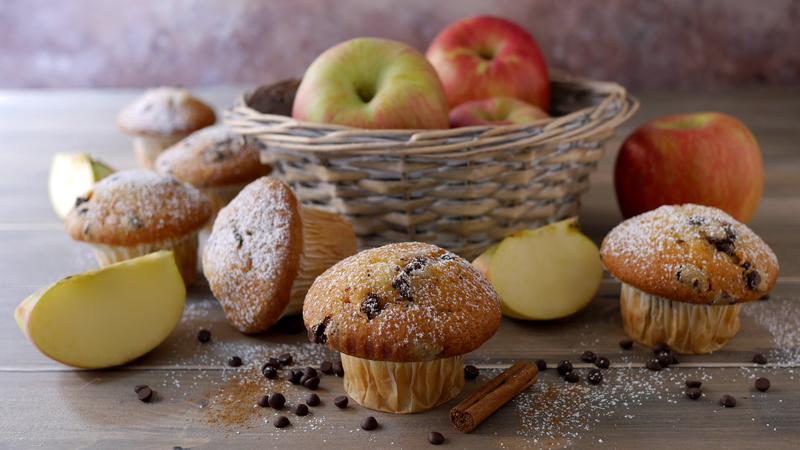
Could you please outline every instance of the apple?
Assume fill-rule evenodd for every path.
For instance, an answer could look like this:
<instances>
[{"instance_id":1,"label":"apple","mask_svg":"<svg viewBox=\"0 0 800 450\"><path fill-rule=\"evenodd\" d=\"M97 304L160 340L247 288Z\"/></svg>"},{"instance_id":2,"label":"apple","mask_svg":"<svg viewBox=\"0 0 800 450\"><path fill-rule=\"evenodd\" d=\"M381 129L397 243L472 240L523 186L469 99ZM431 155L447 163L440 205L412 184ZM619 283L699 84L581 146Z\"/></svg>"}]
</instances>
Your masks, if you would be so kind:
<instances>
[{"instance_id":1,"label":"apple","mask_svg":"<svg viewBox=\"0 0 800 450\"><path fill-rule=\"evenodd\" d=\"M323 52L308 68L297 91L292 112L293 118L303 121L329 123L369 129L439 129L448 128L448 107L442 86L434 69L422 54L405 44L389 40L373 38L357 38L339 44Z\"/></svg>"},{"instance_id":2,"label":"apple","mask_svg":"<svg viewBox=\"0 0 800 450\"><path fill-rule=\"evenodd\" d=\"M746 223L753 217L758 207L764 187L764 173L761 153L755 138L743 123L729 115L713 112L704 112L669 116L656 119L640 127L624 141L616 160L614 178L616 194L623 217L628 218L664 205L694 203L722 209L740 222Z\"/></svg>"},{"instance_id":3,"label":"apple","mask_svg":"<svg viewBox=\"0 0 800 450\"><path fill-rule=\"evenodd\" d=\"M451 108L468 101L501 96L515 97L546 110L549 109L550 85L545 62L537 43L528 32L513 22L500 18L488 16L480 16L459 21L451 25L434 38L426 54L441 79Z\"/></svg>"},{"instance_id":4,"label":"apple","mask_svg":"<svg viewBox=\"0 0 800 450\"><path fill-rule=\"evenodd\" d=\"M450 111L450 124L451 128L482 125L499 125L526 124L550 117L547 113L538 107L512 97L495 97L488 99L468 101L459 105Z\"/></svg>"},{"instance_id":5,"label":"apple","mask_svg":"<svg viewBox=\"0 0 800 450\"><path fill-rule=\"evenodd\" d=\"M171 251L161 251L114 264L100 269L65 278L39 290L21 302L15 311L15 319L26 337L45 355L64 364L82 368L98 369L124 364L145 354L163 342L179 322L184 308L186 293L183 281Z\"/></svg>"},{"instance_id":6,"label":"apple","mask_svg":"<svg viewBox=\"0 0 800 450\"><path fill-rule=\"evenodd\" d=\"M67 214L74 206L77 198L81 196L91 189L95 183L114 172L111 167L93 158L88 153L58 153L53 157L49 175L49 194L52 206L59 218L63 220Z\"/></svg>"},{"instance_id":7,"label":"apple","mask_svg":"<svg viewBox=\"0 0 800 450\"><path fill-rule=\"evenodd\" d=\"M511 318L527 320L551 320L569 316L585 308L594 297L600 285L603 271L598 248L591 240L580 232L576 219L572 218L535 229L514 233L486 251L473 262L473 266L488 278L501 298L503 314Z\"/></svg>"}]
</instances>

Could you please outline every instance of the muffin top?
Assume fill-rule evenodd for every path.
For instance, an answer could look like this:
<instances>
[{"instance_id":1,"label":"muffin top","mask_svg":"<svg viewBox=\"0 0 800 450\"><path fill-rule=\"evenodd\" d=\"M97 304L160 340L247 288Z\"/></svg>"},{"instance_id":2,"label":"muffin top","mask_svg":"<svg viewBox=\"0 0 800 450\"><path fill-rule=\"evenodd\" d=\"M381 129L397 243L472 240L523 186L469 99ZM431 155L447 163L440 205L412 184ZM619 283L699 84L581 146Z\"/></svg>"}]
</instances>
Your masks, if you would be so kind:
<instances>
[{"instance_id":1,"label":"muffin top","mask_svg":"<svg viewBox=\"0 0 800 450\"><path fill-rule=\"evenodd\" d=\"M212 212L210 203L205 196L194 187L182 183L173 177L142 170L130 170L115 173L101 180L85 195L76 199L76 203L65 219L66 229L73 239L95 243L119 246L128 246L178 238L199 229L210 219Z\"/></svg>"},{"instance_id":2,"label":"muffin top","mask_svg":"<svg viewBox=\"0 0 800 450\"><path fill-rule=\"evenodd\" d=\"M215 123L216 117L212 108L202 101L194 97L186 89L164 87L147 90L144 94L128 105L119 114L117 120L119 127L127 133L135 135L155 137L166 137L187 134Z\"/></svg>"},{"instance_id":3,"label":"muffin top","mask_svg":"<svg viewBox=\"0 0 800 450\"><path fill-rule=\"evenodd\" d=\"M645 292L672 300L698 304L731 304L755 300L765 295L774 287L778 272L777 258L767 244L747 227L719 209L691 204L660 207L622 222L606 236L601 246L601 256L604 264L614 277Z\"/></svg>"},{"instance_id":4,"label":"muffin top","mask_svg":"<svg viewBox=\"0 0 800 450\"><path fill-rule=\"evenodd\" d=\"M154 166L158 172L171 175L180 180L201 188L234 185L246 183L268 174L271 170L269 166L261 164L259 157L260 147L255 139L237 134L224 125L217 125L198 130L160 154Z\"/></svg>"},{"instance_id":5,"label":"muffin top","mask_svg":"<svg viewBox=\"0 0 800 450\"><path fill-rule=\"evenodd\" d=\"M282 182L268 177L263 177L249 184L226 206L219 213L215 221L203 255L203 269L212 291L221 304L229 321L243 333L256 333L264 331L277 321L290 301L291 288L300 266L300 260L303 248L303 231L299 208L296 199L288 186Z\"/></svg>"},{"instance_id":6,"label":"muffin top","mask_svg":"<svg viewBox=\"0 0 800 450\"><path fill-rule=\"evenodd\" d=\"M501 310L499 297L486 279L467 261L436 246L417 242L405 242L363 251L339 262L317 278L310 289L304 301L303 316L311 341L329 346L343 353L364 359L403 362L424 361L461 355L476 349L493 335L500 325Z\"/></svg>"}]
</instances>

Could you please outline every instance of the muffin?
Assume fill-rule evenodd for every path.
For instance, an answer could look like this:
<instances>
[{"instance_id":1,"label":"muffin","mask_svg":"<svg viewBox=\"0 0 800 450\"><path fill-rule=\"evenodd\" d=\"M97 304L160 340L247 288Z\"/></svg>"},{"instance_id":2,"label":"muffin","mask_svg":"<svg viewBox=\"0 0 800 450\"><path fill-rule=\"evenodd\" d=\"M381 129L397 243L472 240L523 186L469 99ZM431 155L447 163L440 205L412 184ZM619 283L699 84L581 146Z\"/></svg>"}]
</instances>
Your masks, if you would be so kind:
<instances>
[{"instance_id":1,"label":"muffin","mask_svg":"<svg viewBox=\"0 0 800 450\"><path fill-rule=\"evenodd\" d=\"M259 333L265 331L283 316L301 313L304 297L313 280L332 265L356 251L356 238L352 226L341 216L320 209L300 206L289 187L277 179L263 177L249 184L226 206L218 214L203 253L203 269L213 294L219 301L229 322L243 333Z\"/></svg>"},{"instance_id":2,"label":"muffin","mask_svg":"<svg viewBox=\"0 0 800 450\"><path fill-rule=\"evenodd\" d=\"M464 384L463 355L477 348L494 334L500 325L501 309L499 297L485 278L467 261L434 245L413 242L388 245L361 252L338 263L317 278L306 296L303 308L303 318L312 342L323 344L340 352L345 373L344 387L349 396L366 408L397 413L409 413L427 410L448 401L460 393Z\"/></svg>"},{"instance_id":3,"label":"muffin","mask_svg":"<svg viewBox=\"0 0 800 450\"><path fill-rule=\"evenodd\" d=\"M162 87L149 90L121 111L117 119L118 126L125 132L134 136L134 148L137 160L143 168L152 169L158 155L165 149L197 130L214 124L216 120L215 113L209 105L194 97L185 89Z\"/></svg>"},{"instance_id":4,"label":"muffin","mask_svg":"<svg viewBox=\"0 0 800 450\"><path fill-rule=\"evenodd\" d=\"M184 281L188 284L195 280L197 269L197 233L211 217L211 204L200 191L193 187L182 183L173 177L142 170L132 170L115 173L101 180L84 196L77 199L74 207L68 214L65 220L66 229L73 239L90 243L101 266L151 253L160 250L173 250Z\"/></svg>"},{"instance_id":5,"label":"muffin","mask_svg":"<svg viewBox=\"0 0 800 450\"><path fill-rule=\"evenodd\" d=\"M259 157L260 147L255 139L237 134L223 124L204 128L195 132L164 151L156 158L155 168L157 172L173 176L179 180L191 184L201 190L211 202L214 215L237 195L248 183L269 173L271 168L261 163Z\"/></svg>"},{"instance_id":6,"label":"muffin","mask_svg":"<svg viewBox=\"0 0 800 450\"><path fill-rule=\"evenodd\" d=\"M651 348L663 342L678 352L693 354L710 353L722 347L736 335L740 327L739 315L742 304L763 297L774 287L779 269L777 258L767 244L747 227L716 208L687 204L661 207L622 222L605 237L601 247L601 257L608 271L622 283L620 299L623 323L626 333L634 340Z\"/></svg>"}]
</instances>

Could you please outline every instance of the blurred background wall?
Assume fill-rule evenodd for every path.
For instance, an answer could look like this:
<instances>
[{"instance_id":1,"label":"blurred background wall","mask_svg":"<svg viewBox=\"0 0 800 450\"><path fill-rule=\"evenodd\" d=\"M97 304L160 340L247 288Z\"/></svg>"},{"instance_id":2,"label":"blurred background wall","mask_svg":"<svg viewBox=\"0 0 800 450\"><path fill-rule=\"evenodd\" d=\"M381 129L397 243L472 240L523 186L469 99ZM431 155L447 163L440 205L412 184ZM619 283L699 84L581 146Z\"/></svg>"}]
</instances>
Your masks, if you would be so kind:
<instances>
[{"instance_id":1,"label":"blurred background wall","mask_svg":"<svg viewBox=\"0 0 800 450\"><path fill-rule=\"evenodd\" d=\"M255 84L299 74L323 50L340 41L357 36L370 35L402 40L423 51L437 32L456 19L479 14L492 14L516 20L535 35L550 65L583 75L619 81L634 89L722 89L747 85L800 85L800 1L784 0L437 0L0 0L0 87L119 87L167 84L189 86L224 84Z\"/></svg>"}]
</instances>

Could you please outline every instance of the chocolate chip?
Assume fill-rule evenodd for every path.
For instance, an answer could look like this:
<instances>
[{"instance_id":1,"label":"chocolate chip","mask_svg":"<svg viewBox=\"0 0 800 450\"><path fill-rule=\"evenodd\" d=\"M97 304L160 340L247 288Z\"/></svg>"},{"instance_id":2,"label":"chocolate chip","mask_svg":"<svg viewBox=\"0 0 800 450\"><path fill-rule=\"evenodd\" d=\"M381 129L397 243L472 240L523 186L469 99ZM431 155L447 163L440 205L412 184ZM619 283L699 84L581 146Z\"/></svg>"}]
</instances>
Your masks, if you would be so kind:
<instances>
[{"instance_id":1,"label":"chocolate chip","mask_svg":"<svg viewBox=\"0 0 800 450\"><path fill-rule=\"evenodd\" d=\"M269 396L267 395L262 395L257 402L257 405L261 407L268 407L269 405Z\"/></svg>"},{"instance_id":2,"label":"chocolate chip","mask_svg":"<svg viewBox=\"0 0 800 450\"><path fill-rule=\"evenodd\" d=\"M347 407L348 403L348 397L344 396L338 396L334 399L334 403L338 408L343 409Z\"/></svg>"},{"instance_id":3,"label":"chocolate chip","mask_svg":"<svg viewBox=\"0 0 800 450\"><path fill-rule=\"evenodd\" d=\"M323 361L320 365L320 371L325 374L329 375L333 374L333 364L329 361Z\"/></svg>"},{"instance_id":4,"label":"chocolate chip","mask_svg":"<svg viewBox=\"0 0 800 450\"><path fill-rule=\"evenodd\" d=\"M688 223L693 226L698 226L703 225L706 221L705 217L699 216L693 216L688 219Z\"/></svg>"},{"instance_id":5,"label":"chocolate chip","mask_svg":"<svg viewBox=\"0 0 800 450\"><path fill-rule=\"evenodd\" d=\"M297 369L291 369L289 377L289 381L293 384L300 384L300 381L303 376L303 372L301 370Z\"/></svg>"},{"instance_id":6,"label":"chocolate chip","mask_svg":"<svg viewBox=\"0 0 800 450\"><path fill-rule=\"evenodd\" d=\"M672 363L673 357L671 353L669 352L660 352L656 357L657 360L662 367L667 367Z\"/></svg>"},{"instance_id":7,"label":"chocolate chip","mask_svg":"<svg viewBox=\"0 0 800 450\"><path fill-rule=\"evenodd\" d=\"M746 285L748 289L753 290L758 290L761 283L761 276L758 271L754 269L749 269L751 270L746 270L743 274L744 280Z\"/></svg>"},{"instance_id":8,"label":"chocolate chip","mask_svg":"<svg viewBox=\"0 0 800 450\"><path fill-rule=\"evenodd\" d=\"M598 369L591 369L588 373L587 378L588 382L593 385L596 385L602 382L603 378L602 372Z\"/></svg>"},{"instance_id":9,"label":"chocolate chip","mask_svg":"<svg viewBox=\"0 0 800 450\"><path fill-rule=\"evenodd\" d=\"M320 398L316 393L312 393L307 395L305 399L305 403L309 406L317 406L321 403Z\"/></svg>"},{"instance_id":10,"label":"chocolate chip","mask_svg":"<svg viewBox=\"0 0 800 450\"><path fill-rule=\"evenodd\" d=\"M598 357L594 364L599 368L604 369L606 369L610 367L610 361L608 358L604 357Z\"/></svg>"},{"instance_id":11,"label":"chocolate chip","mask_svg":"<svg viewBox=\"0 0 800 450\"><path fill-rule=\"evenodd\" d=\"M580 379L579 375L575 372L574 371L568 373L564 375L564 380L570 383L577 383Z\"/></svg>"},{"instance_id":12,"label":"chocolate chip","mask_svg":"<svg viewBox=\"0 0 800 450\"><path fill-rule=\"evenodd\" d=\"M537 359L535 362L536 365L539 371L542 371L547 370L547 364L545 360L541 359Z\"/></svg>"},{"instance_id":13,"label":"chocolate chip","mask_svg":"<svg viewBox=\"0 0 800 450\"><path fill-rule=\"evenodd\" d=\"M273 379L277 378L278 374L278 370L275 367L266 365L264 366L263 366L261 371L265 378L269 379Z\"/></svg>"},{"instance_id":14,"label":"chocolate chip","mask_svg":"<svg viewBox=\"0 0 800 450\"><path fill-rule=\"evenodd\" d=\"M404 268L404 273L408 274L412 274L412 272L418 271L422 269L427 263L426 259L422 257L416 257Z\"/></svg>"},{"instance_id":15,"label":"chocolate chip","mask_svg":"<svg viewBox=\"0 0 800 450\"><path fill-rule=\"evenodd\" d=\"M343 377L344 375L344 369L342 364L341 361L334 361L333 364L333 371L335 375L339 377Z\"/></svg>"},{"instance_id":16,"label":"chocolate chip","mask_svg":"<svg viewBox=\"0 0 800 450\"><path fill-rule=\"evenodd\" d=\"M710 283L705 272L693 265L681 265L676 272L676 277L677 281L685 285L690 286L694 290L698 292L707 292L710 288Z\"/></svg>"},{"instance_id":17,"label":"chocolate chip","mask_svg":"<svg viewBox=\"0 0 800 450\"><path fill-rule=\"evenodd\" d=\"M771 384L769 380L767 378L761 377L762 378L758 378L755 382L755 387L758 391L763 392L765 392L770 388Z\"/></svg>"},{"instance_id":18,"label":"chocolate chip","mask_svg":"<svg viewBox=\"0 0 800 450\"><path fill-rule=\"evenodd\" d=\"M435 431L433 431L428 434L428 442L433 445L441 445L445 440L444 436L440 433Z\"/></svg>"},{"instance_id":19,"label":"chocolate chip","mask_svg":"<svg viewBox=\"0 0 800 450\"><path fill-rule=\"evenodd\" d=\"M235 227L233 230L233 236L237 243L237 249L240 249L243 245L243 237Z\"/></svg>"},{"instance_id":20,"label":"chocolate chip","mask_svg":"<svg viewBox=\"0 0 800 450\"><path fill-rule=\"evenodd\" d=\"M78 209L78 213L79 215L83 215L87 214L89 209L85 206Z\"/></svg>"},{"instance_id":21,"label":"chocolate chip","mask_svg":"<svg viewBox=\"0 0 800 450\"><path fill-rule=\"evenodd\" d=\"M135 216L131 216L130 218L129 216L129 223L131 227L135 229L139 229L142 227L142 223L140 219L139 218Z\"/></svg>"},{"instance_id":22,"label":"chocolate chip","mask_svg":"<svg viewBox=\"0 0 800 450\"><path fill-rule=\"evenodd\" d=\"M290 425L290 420L285 416L282 415L277 417L273 420L273 425L277 428L283 428L289 425Z\"/></svg>"},{"instance_id":23,"label":"chocolate chip","mask_svg":"<svg viewBox=\"0 0 800 450\"><path fill-rule=\"evenodd\" d=\"M446 252L440 256L440 259L444 261L447 261L455 259L455 256L452 254L448 252Z\"/></svg>"},{"instance_id":24,"label":"chocolate chip","mask_svg":"<svg viewBox=\"0 0 800 450\"><path fill-rule=\"evenodd\" d=\"M380 314L381 310L380 298L378 295L370 293L365 300L361 303L360 310L362 313L366 315L368 320L372 320Z\"/></svg>"},{"instance_id":25,"label":"chocolate chip","mask_svg":"<svg viewBox=\"0 0 800 450\"><path fill-rule=\"evenodd\" d=\"M619 342L619 346L623 349L626 350L630 350L633 348L634 342L630 339L624 339Z\"/></svg>"},{"instance_id":26,"label":"chocolate chip","mask_svg":"<svg viewBox=\"0 0 800 450\"><path fill-rule=\"evenodd\" d=\"M286 402L286 400L283 394L278 392L275 392L270 395L268 399L269 405L270 406L275 409L282 409Z\"/></svg>"},{"instance_id":27,"label":"chocolate chip","mask_svg":"<svg viewBox=\"0 0 800 450\"><path fill-rule=\"evenodd\" d=\"M378 423L376 419L372 416L366 416L361 422L361 427L363 430L370 431L375 429L378 427Z\"/></svg>"},{"instance_id":28,"label":"chocolate chip","mask_svg":"<svg viewBox=\"0 0 800 450\"><path fill-rule=\"evenodd\" d=\"M662 367L660 363L659 363L657 359L649 359L646 363L646 368L652 371L660 371Z\"/></svg>"},{"instance_id":29,"label":"chocolate chip","mask_svg":"<svg viewBox=\"0 0 800 450\"><path fill-rule=\"evenodd\" d=\"M318 387L320 383L320 378L316 376L312 376L314 377L309 377L304 381L302 382L303 386L311 390L316 390Z\"/></svg>"},{"instance_id":30,"label":"chocolate chip","mask_svg":"<svg viewBox=\"0 0 800 450\"><path fill-rule=\"evenodd\" d=\"M695 400L699 399L702 395L700 388L696 387L688 387L685 392L686 396L690 399Z\"/></svg>"},{"instance_id":31,"label":"chocolate chip","mask_svg":"<svg viewBox=\"0 0 800 450\"><path fill-rule=\"evenodd\" d=\"M77 207L84 203L89 201L89 198L80 196L76 198L75 202L74 207Z\"/></svg>"},{"instance_id":32,"label":"chocolate chip","mask_svg":"<svg viewBox=\"0 0 800 450\"><path fill-rule=\"evenodd\" d=\"M291 365L293 361L293 357L291 353L283 353L278 356L278 360L281 366L286 366Z\"/></svg>"},{"instance_id":33,"label":"chocolate chip","mask_svg":"<svg viewBox=\"0 0 800 450\"><path fill-rule=\"evenodd\" d=\"M723 395L720 399L720 405L727 408L732 408L736 406L737 402L735 398L733 396L729 395Z\"/></svg>"},{"instance_id":34,"label":"chocolate chip","mask_svg":"<svg viewBox=\"0 0 800 450\"><path fill-rule=\"evenodd\" d=\"M303 374L308 376L310 377L314 377L318 376L318 374L317 370L310 366L303 369Z\"/></svg>"},{"instance_id":35,"label":"chocolate chip","mask_svg":"<svg viewBox=\"0 0 800 450\"><path fill-rule=\"evenodd\" d=\"M702 382L697 380L686 380L685 383L686 387L689 388L699 388L702 386Z\"/></svg>"},{"instance_id":36,"label":"chocolate chip","mask_svg":"<svg viewBox=\"0 0 800 450\"><path fill-rule=\"evenodd\" d=\"M597 358L596 354L591 351L587 350L583 352L581 356L581 360L588 363L594 363Z\"/></svg>"},{"instance_id":37,"label":"chocolate chip","mask_svg":"<svg viewBox=\"0 0 800 450\"><path fill-rule=\"evenodd\" d=\"M197 340L201 343L206 343L210 341L211 337L211 333L210 331L205 329L202 329L198 331L197 336Z\"/></svg>"},{"instance_id":38,"label":"chocolate chip","mask_svg":"<svg viewBox=\"0 0 800 450\"><path fill-rule=\"evenodd\" d=\"M472 380L478 377L479 373L479 369L473 365L466 365L464 368L464 376L466 380Z\"/></svg>"},{"instance_id":39,"label":"chocolate chip","mask_svg":"<svg viewBox=\"0 0 800 450\"><path fill-rule=\"evenodd\" d=\"M149 386L145 385L137 385L134 389L135 392L139 401L146 403L148 403L152 400L154 392Z\"/></svg>"},{"instance_id":40,"label":"chocolate chip","mask_svg":"<svg viewBox=\"0 0 800 450\"><path fill-rule=\"evenodd\" d=\"M308 415L309 411L308 406L305 404L301 403L296 405L295 406L293 410L296 416L304 416Z\"/></svg>"},{"instance_id":41,"label":"chocolate chip","mask_svg":"<svg viewBox=\"0 0 800 450\"><path fill-rule=\"evenodd\" d=\"M312 327L309 333L309 338L313 343L324 344L327 342L327 337L325 333L330 318L326 318L323 322L313 326Z\"/></svg>"},{"instance_id":42,"label":"chocolate chip","mask_svg":"<svg viewBox=\"0 0 800 450\"><path fill-rule=\"evenodd\" d=\"M560 360L557 366L557 371L559 375L563 376L567 374L568 373L572 372L573 368L573 366L570 361L566 360Z\"/></svg>"},{"instance_id":43,"label":"chocolate chip","mask_svg":"<svg viewBox=\"0 0 800 450\"><path fill-rule=\"evenodd\" d=\"M233 356L229 358L227 362L228 366L233 367L238 367L242 365L243 363L242 359L238 356Z\"/></svg>"},{"instance_id":44,"label":"chocolate chip","mask_svg":"<svg viewBox=\"0 0 800 450\"><path fill-rule=\"evenodd\" d=\"M399 294L404 300L412 301L413 297L411 288L410 281L407 274L404 272L398 275L392 282L392 286Z\"/></svg>"},{"instance_id":45,"label":"chocolate chip","mask_svg":"<svg viewBox=\"0 0 800 450\"><path fill-rule=\"evenodd\" d=\"M657 355L659 353L664 352L668 352L672 351L668 344L662 342L662 343L655 344L657 345L653 348L653 353Z\"/></svg>"},{"instance_id":46,"label":"chocolate chip","mask_svg":"<svg viewBox=\"0 0 800 450\"><path fill-rule=\"evenodd\" d=\"M262 367L262 371L264 369L263 368L268 366L273 368L278 369L281 367L279 360L273 357L270 357L267 361Z\"/></svg>"},{"instance_id":47,"label":"chocolate chip","mask_svg":"<svg viewBox=\"0 0 800 450\"><path fill-rule=\"evenodd\" d=\"M755 353L752 359L752 362L760 365L764 365L768 362L766 357L762 354L758 353Z\"/></svg>"}]
</instances>

